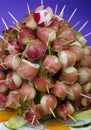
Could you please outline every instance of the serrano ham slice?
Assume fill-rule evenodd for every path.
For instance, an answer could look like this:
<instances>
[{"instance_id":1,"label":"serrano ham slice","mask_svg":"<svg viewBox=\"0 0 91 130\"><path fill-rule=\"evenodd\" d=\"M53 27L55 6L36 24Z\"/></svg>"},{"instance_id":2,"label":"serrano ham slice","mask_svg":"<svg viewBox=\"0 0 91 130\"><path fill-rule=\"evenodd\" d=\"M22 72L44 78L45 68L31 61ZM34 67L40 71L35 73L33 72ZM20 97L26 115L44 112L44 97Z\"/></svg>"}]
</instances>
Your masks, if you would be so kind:
<instances>
[{"instance_id":1,"label":"serrano ham slice","mask_svg":"<svg viewBox=\"0 0 91 130\"><path fill-rule=\"evenodd\" d=\"M46 76L39 76L35 78L34 81L35 87L38 91L42 92L46 92L50 90L49 89L54 87L53 81L49 78Z\"/></svg>"},{"instance_id":2,"label":"serrano ham slice","mask_svg":"<svg viewBox=\"0 0 91 130\"><path fill-rule=\"evenodd\" d=\"M44 70L45 72L49 72L53 74L57 73L61 68L62 66L61 61L60 63L57 57L58 56L51 55L47 55L44 60L43 65L44 63Z\"/></svg>"},{"instance_id":3,"label":"serrano ham slice","mask_svg":"<svg viewBox=\"0 0 91 130\"><path fill-rule=\"evenodd\" d=\"M36 30L36 34L40 40L46 44L48 47L48 42L52 42L55 38L56 40L56 34L55 30L51 29L53 28L44 27L40 28L42 27L38 27Z\"/></svg>"},{"instance_id":4,"label":"serrano ham slice","mask_svg":"<svg viewBox=\"0 0 91 130\"><path fill-rule=\"evenodd\" d=\"M59 99L64 100L66 98L68 90L68 86L65 84L59 81L56 81L56 84L55 82L54 86L51 91L55 96L61 98Z\"/></svg>"},{"instance_id":5,"label":"serrano ham slice","mask_svg":"<svg viewBox=\"0 0 91 130\"><path fill-rule=\"evenodd\" d=\"M42 59L45 54L46 50L47 50L47 46L42 42L38 39L35 40L31 42L31 43L26 46L25 51L25 57L30 58L28 59L35 61L33 60L37 60Z\"/></svg>"},{"instance_id":6,"label":"serrano ham slice","mask_svg":"<svg viewBox=\"0 0 91 130\"><path fill-rule=\"evenodd\" d=\"M32 81L37 75L39 71L39 66L40 68L39 64L31 63L30 61L23 59L20 63L16 71L17 71L17 72L20 76L21 77L24 79L31 80Z\"/></svg>"}]
</instances>

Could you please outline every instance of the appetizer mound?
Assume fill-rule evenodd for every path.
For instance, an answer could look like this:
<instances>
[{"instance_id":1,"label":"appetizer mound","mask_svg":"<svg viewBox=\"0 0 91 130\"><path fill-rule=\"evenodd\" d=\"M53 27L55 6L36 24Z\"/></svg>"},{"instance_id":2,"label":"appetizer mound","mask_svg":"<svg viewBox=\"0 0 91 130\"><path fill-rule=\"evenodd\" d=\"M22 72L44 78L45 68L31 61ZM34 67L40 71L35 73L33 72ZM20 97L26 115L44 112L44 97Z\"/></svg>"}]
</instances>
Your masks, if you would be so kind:
<instances>
[{"instance_id":1,"label":"appetizer mound","mask_svg":"<svg viewBox=\"0 0 91 130\"><path fill-rule=\"evenodd\" d=\"M87 42L85 38L81 33L76 31L72 26L71 23L65 20L60 16L53 14L52 8L48 7L45 10L42 4L33 11L28 13L21 21L16 23L13 27L4 30L2 36L2 40L0 40L0 106L10 109L16 109L18 114L18 115L22 116L32 124L34 125L38 125L40 120L51 118L60 117L65 120L71 116L72 116L75 110L88 110L91 106L91 47L87 45Z\"/></svg>"}]
</instances>

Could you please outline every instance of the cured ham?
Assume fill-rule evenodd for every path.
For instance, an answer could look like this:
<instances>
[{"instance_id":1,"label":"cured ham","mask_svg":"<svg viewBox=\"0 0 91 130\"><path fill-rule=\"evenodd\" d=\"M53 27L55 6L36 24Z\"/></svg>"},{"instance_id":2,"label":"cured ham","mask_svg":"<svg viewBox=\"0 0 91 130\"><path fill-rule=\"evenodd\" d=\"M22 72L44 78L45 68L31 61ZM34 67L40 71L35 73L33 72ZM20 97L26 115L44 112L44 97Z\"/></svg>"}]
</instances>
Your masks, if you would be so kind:
<instances>
[{"instance_id":1,"label":"cured ham","mask_svg":"<svg viewBox=\"0 0 91 130\"><path fill-rule=\"evenodd\" d=\"M44 70L45 72L49 72L53 74L57 73L61 68L62 66L61 62L59 62L59 60L56 56L52 55L47 55L44 60L43 65L44 63Z\"/></svg>"},{"instance_id":2,"label":"cured ham","mask_svg":"<svg viewBox=\"0 0 91 130\"><path fill-rule=\"evenodd\" d=\"M1 66L3 64L4 67L8 69L13 69L13 70L17 69L18 66L20 62L20 60L19 56L18 56L15 54L10 54L6 56L3 60Z\"/></svg>"},{"instance_id":3,"label":"cured ham","mask_svg":"<svg viewBox=\"0 0 91 130\"><path fill-rule=\"evenodd\" d=\"M0 106L5 106L7 101L7 95L6 94L1 92L0 95Z\"/></svg>"},{"instance_id":4,"label":"cured ham","mask_svg":"<svg viewBox=\"0 0 91 130\"><path fill-rule=\"evenodd\" d=\"M55 96L51 94L47 94L45 95L41 98L40 103L42 106L45 113L46 114L51 114L53 112L50 110L54 110L56 108L57 104L57 100Z\"/></svg>"},{"instance_id":5,"label":"cured ham","mask_svg":"<svg viewBox=\"0 0 91 130\"><path fill-rule=\"evenodd\" d=\"M27 57L29 59L35 61L33 60L37 60L42 59L45 54L46 50L47 50L47 46L42 42L38 39L35 40L31 42L31 43L26 46L25 51L25 57Z\"/></svg>"},{"instance_id":6,"label":"cured ham","mask_svg":"<svg viewBox=\"0 0 91 130\"><path fill-rule=\"evenodd\" d=\"M65 120L70 116L68 115L72 115L73 114L75 110L71 103L70 102L66 102L66 103L57 107L57 112L59 116Z\"/></svg>"},{"instance_id":7,"label":"cured ham","mask_svg":"<svg viewBox=\"0 0 91 130\"><path fill-rule=\"evenodd\" d=\"M63 50L68 50L69 48L69 42L67 41L62 40L64 39L56 39L52 41L52 47L54 52L60 52L61 48Z\"/></svg>"},{"instance_id":8,"label":"cured ham","mask_svg":"<svg viewBox=\"0 0 91 130\"><path fill-rule=\"evenodd\" d=\"M11 90L7 97L6 107L11 107L9 108L18 109L16 108L20 107L20 102L19 104L20 100L20 96L18 91L16 90L12 91Z\"/></svg>"},{"instance_id":9,"label":"cured ham","mask_svg":"<svg viewBox=\"0 0 91 130\"><path fill-rule=\"evenodd\" d=\"M52 40L56 39L56 34L55 30L54 30L51 28L46 27L48 28L44 27L40 28L42 27L38 27L36 31L36 34L38 38L48 46L48 43L54 41Z\"/></svg>"},{"instance_id":10,"label":"cured ham","mask_svg":"<svg viewBox=\"0 0 91 130\"><path fill-rule=\"evenodd\" d=\"M34 98L36 94L36 92L32 84L29 84L23 83L20 89L19 88L19 93L21 98L23 101L27 100L31 101L30 100L34 99Z\"/></svg>"},{"instance_id":11,"label":"cured ham","mask_svg":"<svg viewBox=\"0 0 91 130\"><path fill-rule=\"evenodd\" d=\"M20 76L15 72L9 72L6 77L5 83L8 88L12 90L18 89L21 85L22 84L22 80Z\"/></svg>"},{"instance_id":12,"label":"cured ham","mask_svg":"<svg viewBox=\"0 0 91 130\"><path fill-rule=\"evenodd\" d=\"M67 84L71 84L75 83L78 79L78 72L76 68L74 67L70 67L63 69L61 74L59 78L61 81ZM68 77L69 77L69 78L68 79Z\"/></svg>"},{"instance_id":13,"label":"cured ham","mask_svg":"<svg viewBox=\"0 0 91 130\"><path fill-rule=\"evenodd\" d=\"M59 59L62 64L63 69L64 68L74 66L76 61L76 57L74 53L74 52L68 50L64 50L64 51L59 52Z\"/></svg>"},{"instance_id":14,"label":"cured ham","mask_svg":"<svg viewBox=\"0 0 91 130\"><path fill-rule=\"evenodd\" d=\"M56 81L55 85L54 83L54 86L51 91L55 96L61 98L59 99L63 100L67 97L68 87L67 85L59 81Z\"/></svg>"},{"instance_id":15,"label":"cured ham","mask_svg":"<svg viewBox=\"0 0 91 130\"><path fill-rule=\"evenodd\" d=\"M34 84L36 89L41 92L48 92L50 88L53 88L54 86L53 81L49 78L46 76L39 76L34 79Z\"/></svg>"},{"instance_id":16,"label":"cured ham","mask_svg":"<svg viewBox=\"0 0 91 130\"><path fill-rule=\"evenodd\" d=\"M33 30L29 27L25 27L21 28L21 29L18 34L18 41L25 45L29 44L29 42L32 42L30 41L36 38L36 37Z\"/></svg>"},{"instance_id":17,"label":"cured ham","mask_svg":"<svg viewBox=\"0 0 91 130\"><path fill-rule=\"evenodd\" d=\"M30 61L23 59L20 63L16 71L17 71L17 72L20 76L21 78L26 79L31 81L32 80L37 76L39 71L39 66L40 68L39 64L35 64L30 62Z\"/></svg>"},{"instance_id":18,"label":"cured ham","mask_svg":"<svg viewBox=\"0 0 91 130\"><path fill-rule=\"evenodd\" d=\"M91 69L87 67L82 67L78 69L79 76L78 81L80 84L84 84L88 82L89 80L90 82L91 76Z\"/></svg>"}]
</instances>

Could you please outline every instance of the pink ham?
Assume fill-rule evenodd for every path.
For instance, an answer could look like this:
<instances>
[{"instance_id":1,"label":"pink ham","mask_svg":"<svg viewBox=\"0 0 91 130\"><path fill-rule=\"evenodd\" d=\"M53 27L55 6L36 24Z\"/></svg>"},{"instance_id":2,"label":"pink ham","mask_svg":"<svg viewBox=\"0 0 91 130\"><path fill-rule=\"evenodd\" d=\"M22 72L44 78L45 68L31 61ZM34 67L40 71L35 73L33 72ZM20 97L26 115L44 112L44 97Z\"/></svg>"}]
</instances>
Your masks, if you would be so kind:
<instances>
[{"instance_id":1,"label":"pink ham","mask_svg":"<svg viewBox=\"0 0 91 130\"><path fill-rule=\"evenodd\" d=\"M69 50L75 53L76 57L76 61L80 61L83 57L84 54L83 53L82 47L78 45L70 45Z\"/></svg>"},{"instance_id":2,"label":"pink ham","mask_svg":"<svg viewBox=\"0 0 91 130\"><path fill-rule=\"evenodd\" d=\"M54 83L54 86L51 91L56 97L58 97L63 100L66 98L68 90L68 86L65 84L59 81L56 81L55 85Z\"/></svg>"},{"instance_id":3,"label":"pink ham","mask_svg":"<svg viewBox=\"0 0 91 130\"><path fill-rule=\"evenodd\" d=\"M66 28L66 29L59 33L58 36L59 39L64 39L66 41L70 41L71 42L76 40L75 36L70 28Z\"/></svg>"},{"instance_id":4,"label":"pink ham","mask_svg":"<svg viewBox=\"0 0 91 130\"><path fill-rule=\"evenodd\" d=\"M20 58L15 54L11 54L7 55L3 60L3 63L2 63L4 67L8 69L12 69L15 70L18 66L20 62Z\"/></svg>"},{"instance_id":5,"label":"pink ham","mask_svg":"<svg viewBox=\"0 0 91 130\"><path fill-rule=\"evenodd\" d=\"M53 28L44 27L40 28L42 27L38 27L36 31L36 35L37 35L39 39L47 45L48 45L48 42L52 42L55 38L56 40L56 34L55 30L51 29Z\"/></svg>"},{"instance_id":6,"label":"pink ham","mask_svg":"<svg viewBox=\"0 0 91 130\"><path fill-rule=\"evenodd\" d=\"M63 50L68 50L69 48L69 42L67 41L65 41L61 39L55 39L55 41L54 39L52 43L52 47L55 53L56 52L60 52L61 48Z\"/></svg>"},{"instance_id":7,"label":"pink ham","mask_svg":"<svg viewBox=\"0 0 91 130\"><path fill-rule=\"evenodd\" d=\"M8 88L12 90L18 89L21 85L22 84L22 80L20 76L15 72L9 72L7 75L5 83Z\"/></svg>"},{"instance_id":8,"label":"pink ham","mask_svg":"<svg viewBox=\"0 0 91 130\"><path fill-rule=\"evenodd\" d=\"M68 21L64 20L60 20L58 23L59 25L59 29L58 33L59 33L67 29L68 28L70 28L71 30L72 26Z\"/></svg>"},{"instance_id":9,"label":"pink ham","mask_svg":"<svg viewBox=\"0 0 91 130\"><path fill-rule=\"evenodd\" d=\"M62 64L62 66L63 68L70 67L74 65L75 65L76 59L75 53L69 50L64 50L60 52L59 53L59 59Z\"/></svg>"},{"instance_id":10,"label":"pink ham","mask_svg":"<svg viewBox=\"0 0 91 130\"><path fill-rule=\"evenodd\" d=\"M61 74L59 78L62 82L67 84L71 84L75 83L78 79L78 72L76 68L74 67L70 67L63 69Z\"/></svg>"},{"instance_id":11,"label":"pink ham","mask_svg":"<svg viewBox=\"0 0 91 130\"><path fill-rule=\"evenodd\" d=\"M0 80L5 80L6 76L4 71L2 70L0 70Z\"/></svg>"},{"instance_id":12,"label":"pink ham","mask_svg":"<svg viewBox=\"0 0 91 130\"><path fill-rule=\"evenodd\" d=\"M79 69L78 67L78 72L79 76L78 81L80 84L84 84L90 81L91 81L91 69L87 67L80 67Z\"/></svg>"},{"instance_id":13,"label":"pink ham","mask_svg":"<svg viewBox=\"0 0 91 130\"><path fill-rule=\"evenodd\" d=\"M3 93L0 93L0 106L5 106L7 101L7 95Z\"/></svg>"},{"instance_id":14,"label":"pink ham","mask_svg":"<svg viewBox=\"0 0 91 130\"><path fill-rule=\"evenodd\" d=\"M39 76L35 78L34 81L35 87L38 91L42 92L46 92L50 90L49 89L54 87L53 81L49 78L46 76Z\"/></svg>"},{"instance_id":15,"label":"pink ham","mask_svg":"<svg viewBox=\"0 0 91 130\"><path fill-rule=\"evenodd\" d=\"M36 126L37 125L38 127L39 123L39 118L40 120L43 116L44 112L41 104L35 104L37 105L34 104L32 108L32 106L26 111L25 115L25 119L29 121L32 125ZM34 117L35 117L35 118L34 119Z\"/></svg>"},{"instance_id":16,"label":"pink ham","mask_svg":"<svg viewBox=\"0 0 91 130\"><path fill-rule=\"evenodd\" d=\"M57 107L57 112L59 116L65 120L70 116L68 115L72 115L73 114L75 110L71 103L70 102L66 102L66 103L61 105Z\"/></svg>"},{"instance_id":17,"label":"pink ham","mask_svg":"<svg viewBox=\"0 0 91 130\"><path fill-rule=\"evenodd\" d=\"M0 93L5 93L8 89L5 83L6 82L0 82Z\"/></svg>"},{"instance_id":18,"label":"pink ham","mask_svg":"<svg viewBox=\"0 0 91 130\"><path fill-rule=\"evenodd\" d=\"M31 42L31 43L26 46L25 51L25 57L29 58L31 60L38 60L42 58L44 57L42 56L44 56L47 49L47 46L42 42L38 39L35 40Z\"/></svg>"},{"instance_id":19,"label":"pink ham","mask_svg":"<svg viewBox=\"0 0 91 130\"><path fill-rule=\"evenodd\" d=\"M31 62L24 59L20 62L20 63L16 71L17 71L17 72L23 79L32 80L37 76L39 71L39 66L40 68L39 64L37 64L31 63Z\"/></svg>"},{"instance_id":20,"label":"pink ham","mask_svg":"<svg viewBox=\"0 0 91 130\"><path fill-rule=\"evenodd\" d=\"M90 56L91 54L91 47L87 45L86 44L83 48L83 52L85 56L86 55Z\"/></svg>"},{"instance_id":21,"label":"pink ham","mask_svg":"<svg viewBox=\"0 0 91 130\"><path fill-rule=\"evenodd\" d=\"M6 49L7 51L8 49L9 53L13 54L12 53L14 54L22 52L24 48L24 45L16 39L10 39L8 42L11 44L7 44Z\"/></svg>"},{"instance_id":22,"label":"pink ham","mask_svg":"<svg viewBox=\"0 0 91 130\"><path fill-rule=\"evenodd\" d=\"M91 56L84 55L82 59L79 61L79 65L82 67L87 67L91 68Z\"/></svg>"},{"instance_id":23,"label":"pink ham","mask_svg":"<svg viewBox=\"0 0 91 130\"><path fill-rule=\"evenodd\" d=\"M6 107L13 108L14 109L18 109L16 108L20 107L20 95L18 90L13 90L15 91L10 91L7 97Z\"/></svg>"},{"instance_id":24,"label":"pink ham","mask_svg":"<svg viewBox=\"0 0 91 130\"><path fill-rule=\"evenodd\" d=\"M26 45L29 44L29 40L31 43L31 40L35 39L36 37L33 30L29 27L24 27L22 28L21 28L20 32L18 34L18 39L21 43Z\"/></svg>"},{"instance_id":25,"label":"pink ham","mask_svg":"<svg viewBox=\"0 0 91 130\"><path fill-rule=\"evenodd\" d=\"M60 63L57 57L58 56L51 55L47 55L44 60L43 65L44 63L44 70L45 72L49 72L53 74L57 73L61 68L62 65L61 62Z\"/></svg>"},{"instance_id":26,"label":"pink ham","mask_svg":"<svg viewBox=\"0 0 91 130\"><path fill-rule=\"evenodd\" d=\"M51 94L47 94L45 95L41 98L40 103L42 106L45 113L46 114L51 114L52 113L51 110L54 110L56 108L57 104L57 100L55 96Z\"/></svg>"},{"instance_id":27,"label":"pink ham","mask_svg":"<svg viewBox=\"0 0 91 130\"><path fill-rule=\"evenodd\" d=\"M19 90L20 96L23 101L27 100L31 101L30 100L34 99L34 98L36 94L36 92L32 84L29 84L23 83L20 89Z\"/></svg>"},{"instance_id":28,"label":"pink ham","mask_svg":"<svg viewBox=\"0 0 91 130\"><path fill-rule=\"evenodd\" d=\"M70 85L68 90L69 94L68 95L68 99L72 100L76 101L74 100L80 101L82 92L82 88L81 88L80 84L76 83L71 85Z\"/></svg>"}]
</instances>

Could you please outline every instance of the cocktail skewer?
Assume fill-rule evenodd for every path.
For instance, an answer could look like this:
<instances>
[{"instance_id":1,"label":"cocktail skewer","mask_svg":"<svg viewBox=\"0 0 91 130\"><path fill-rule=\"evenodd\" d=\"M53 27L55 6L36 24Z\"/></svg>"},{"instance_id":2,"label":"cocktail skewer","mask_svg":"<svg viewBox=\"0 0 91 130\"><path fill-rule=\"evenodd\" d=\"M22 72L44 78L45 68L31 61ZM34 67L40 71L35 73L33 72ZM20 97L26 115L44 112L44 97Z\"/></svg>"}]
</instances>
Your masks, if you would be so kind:
<instances>
[{"instance_id":1,"label":"cocktail skewer","mask_svg":"<svg viewBox=\"0 0 91 130\"><path fill-rule=\"evenodd\" d=\"M28 2L27 4L27 8L29 16L30 14L30 8Z\"/></svg>"},{"instance_id":2,"label":"cocktail skewer","mask_svg":"<svg viewBox=\"0 0 91 130\"><path fill-rule=\"evenodd\" d=\"M77 10L77 7L72 13L68 20L69 23L75 14Z\"/></svg>"},{"instance_id":3,"label":"cocktail skewer","mask_svg":"<svg viewBox=\"0 0 91 130\"><path fill-rule=\"evenodd\" d=\"M18 22L18 21L11 12L8 11L8 13L17 24Z\"/></svg>"},{"instance_id":4,"label":"cocktail skewer","mask_svg":"<svg viewBox=\"0 0 91 130\"><path fill-rule=\"evenodd\" d=\"M79 21L74 25L72 26L72 30L73 29L80 24L80 21Z\"/></svg>"},{"instance_id":5,"label":"cocktail skewer","mask_svg":"<svg viewBox=\"0 0 91 130\"><path fill-rule=\"evenodd\" d=\"M88 24L88 21L86 21L80 28L78 31L79 32L81 32L84 27Z\"/></svg>"},{"instance_id":6,"label":"cocktail skewer","mask_svg":"<svg viewBox=\"0 0 91 130\"><path fill-rule=\"evenodd\" d=\"M58 7L58 4L56 4L54 14L56 15Z\"/></svg>"},{"instance_id":7,"label":"cocktail skewer","mask_svg":"<svg viewBox=\"0 0 91 130\"><path fill-rule=\"evenodd\" d=\"M9 29L4 19L3 18L2 16L1 19L4 25L7 30Z\"/></svg>"},{"instance_id":8,"label":"cocktail skewer","mask_svg":"<svg viewBox=\"0 0 91 130\"><path fill-rule=\"evenodd\" d=\"M63 18L65 7L66 9L66 5L64 5L59 15L62 19Z\"/></svg>"}]
</instances>

